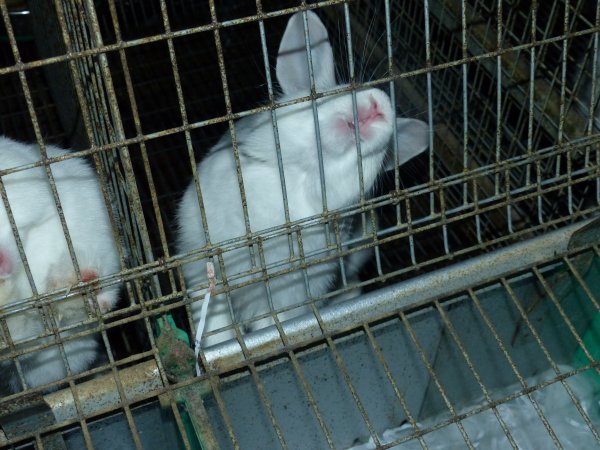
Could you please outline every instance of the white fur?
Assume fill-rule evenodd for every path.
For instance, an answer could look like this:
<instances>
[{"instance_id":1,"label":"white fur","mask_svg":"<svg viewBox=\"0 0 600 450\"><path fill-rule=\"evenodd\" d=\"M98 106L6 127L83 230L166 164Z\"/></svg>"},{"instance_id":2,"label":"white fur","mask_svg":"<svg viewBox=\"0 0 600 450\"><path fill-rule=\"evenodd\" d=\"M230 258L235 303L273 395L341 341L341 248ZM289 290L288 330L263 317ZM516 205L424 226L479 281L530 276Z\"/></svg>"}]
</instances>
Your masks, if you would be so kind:
<instances>
[{"instance_id":1,"label":"white fur","mask_svg":"<svg viewBox=\"0 0 600 450\"><path fill-rule=\"evenodd\" d=\"M2 178L31 273L39 294L78 284L44 166L8 174ZM99 278L119 271L120 267L108 214L94 170L79 157L55 163L50 166L55 180L65 219L81 271L93 271ZM0 274L0 308L32 296L33 292L26 275L4 205L0 204L0 252L11 261L9 273ZM63 378L67 373L57 345L37 352L26 354L19 358L28 387L33 387ZM31 309L25 312L8 316L7 323L12 340L20 350L27 345L18 342L46 334L50 324L45 324L39 309ZM38 162L41 158L38 146L19 143L0 136L0 170ZM76 373L87 369L97 355L97 343L92 335L67 342L64 346L71 371ZM60 327L76 324L88 318L83 297L75 297L67 301L58 302L52 306L54 318ZM102 313L112 309L117 302L118 286L97 291L98 304ZM20 384L12 369L12 363L2 362L0 366L3 376L11 372L9 383L11 390L19 390ZM47 145L48 157L56 157L69 152ZM52 335L34 341L29 345L55 341ZM81 331L81 327L60 333L62 338Z\"/></svg>"},{"instance_id":2,"label":"white fur","mask_svg":"<svg viewBox=\"0 0 600 450\"><path fill-rule=\"evenodd\" d=\"M271 114L266 112L238 120L235 125L251 232L256 232L285 223L284 207ZM314 116L311 101L276 109L277 122L290 216L292 221L322 214L323 210ZM354 123L351 93L323 98L317 101L328 211L355 204L360 197L355 131L344 123ZM230 135L226 133L197 167L211 242L216 243L245 235L246 231ZM297 262L289 263L291 256L287 236L262 241L266 264L282 263L278 270L294 267L298 270L268 280L275 310L303 303L309 296L319 296L331 289L338 273L338 264L336 260L312 266L308 270L310 293L305 290L304 275ZM362 168L365 189L370 190L383 166L384 159L389 149L395 118L387 94L377 88L356 92L357 108L367 108L375 102L384 117L359 129L369 136L361 139ZM291 17L280 45L276 71L278 80L283 92L282 101L307 95L311 89L307 64L303 14L299 13ZM315 84L318 93L336 87L333 58L325 27L314 13L307 12ZM177 252L183 253L206 245L196 190L193 182L186 190L178 210ZM231 298L236 321L248 320L269 311L265 282L259 282L231 291ZM232 319L225 296L221 295L211 300L205 331L213 331L232 324ZM248 246L223 254L227 278L243 273L253 268ZM317 225L302 230L303 254L324 251L318 257L327 256L325 226ZM400 143L413 142L414 148L400 148L404 161L426 149L427 126L417 126L414 131L403 128ZM199 295L198 285L206 282L206 261L199 261L183 266L188 291L194 297ZM204 338L204 346L214 345L235 335L229 331ZM277 314L281 321L309 311L307 306ZM193 321L198 323L201 301L192 303ZM267 320L252 322L246 329L255 330L273 322ZM293 234L293 253L298 258L299 248L297 237ZM253 277L248 275L229 283L238 284ZM261 268L256 247L254 267ZM349 238L349 232L344 231L343 242ZM225 275L217 271L217 279ZM263 275L258 269L255 277Z\"/></svg>"}]
</instances>

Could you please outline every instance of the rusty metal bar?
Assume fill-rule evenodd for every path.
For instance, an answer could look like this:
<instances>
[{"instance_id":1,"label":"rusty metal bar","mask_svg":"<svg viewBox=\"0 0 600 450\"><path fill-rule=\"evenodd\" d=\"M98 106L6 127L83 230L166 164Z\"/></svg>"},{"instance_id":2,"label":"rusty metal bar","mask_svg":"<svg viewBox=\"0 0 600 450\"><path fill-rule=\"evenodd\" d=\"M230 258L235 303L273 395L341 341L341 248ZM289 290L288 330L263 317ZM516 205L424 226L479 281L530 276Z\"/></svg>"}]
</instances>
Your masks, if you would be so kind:
<instances>
[{"instance_id":1,"label":"rusty metal bar","mask_svg":"<svg viewBox=\"0 0 600 450\"><path fill-rule=\"evenodd\" d=\"M324 419L319 409L313 393L304 375L297 357L294 350L285 352L292 363L292 366L302 386L307 398L308 402L316 417L327 441L329 448L333 450L335 448L333 442L330 432L327 427ZM290 348L290 343L278 317L274 313L273 318L276 328L284 348ZM259 246L259 251L261 266L266 271L265 265L264 252L262 246ZM269 279L267 279L266 285L269 304L272 308L272 299Z\"/></svg>"},{"instance_id":2,"label":"rusty metal bar","mask_svg":"<svg viewBox=\"0 0 600 450\"><path fill-rule=\"evenodd\" d=\"M519 299L506 279L503 276L500 280L504 288L521 315L521 317L527 325L529 330L531 331L538 345L556 372L559 373L556 365L535 329L531 323ZM530 396L530 399L536 410L538 416L546 428L557 448L563 448L558 438L544 414L536 403Z\"/></svg>"},{"instance_id":3,"label":"rusty metal bar","mask_svg":"<svg viewBox=\"0 0 600 450\"><path fill-rule=\"evenodd\" d=\"M414 434L418 440L422 448L425 450L427 449L427 445L413 415L410 411L404 397L395 381L384 356L381 351L381 349L374 336L368 323L364 328L372 348L388 379L396 397L400 403L407 418L413 429Z\"/></svg>"},{"instance_id":4,"label":"rusty metal bar","mask_svg":"<svg viewBox=\"0 0 600 450\"><path fill-rule=\"evenodd\" d=\"M224 420L227 430L230 439L235 450L239 450L240 448L234 433L232 423L228 413L224 402L220 394L218 387L218 382L219 378L215 377L210 377L209 379L211 384L212 392L215 397L219 410Z\"/></svg>"},{"instance_id":5,"label":"rusty metal bar","mask_svg":"<svg viewBox=\"0 0 600 450\"><path fill-rule=\"evenodd\" d=\"M327 335L326 338L327 347L332 353L338 369L339 369L350 392L353 400L376 446L380 446L380 439L376 432L372 422L369 418L367 413L355 387L353 382L334 341L331 335ZM315 305L313 303L312 309L320 328L324 332L328 331L327 327Z\"/></svg>"},{"instance_id":6,"label":"rusty metal bar","mask_svg":"<svg viewBox=\"0 0 600 450\"><path fill-rule=\"evenodd\" d=\"M143 160L146 177L148 178L148 184L151 188L151 198L154 209L154 213L159 229L159 234L164 255L169 258L169 253L164 226L160 212L156 192L154 188L154 182L148 158L145 142L143 140L139 143ZM119 54L120 60L123 67L123 72L125 80L129 102L131 107L135 129L138 136L142 136L142 130L138 108L134 93L128 61L124 49L120 49ZM117 41L121 41L121 34L114 0L109 1L109 8L114 29ZM169 279L173 292L175 289L175 285L173 276L169 271Z\"/></svg>"},{"instance_id":7,"label":"rusty metal bar","mask_svg":"<svg viewBox=\"0 0 600 450\"><path fill-rule=\"evenodd\" d=\"M446 406L450 412L454 419L457 417L457 413L454 407L450 401L444 388L441 384L437 375L426 355L408 319L404 313L400 311L400 317L418 353L432 380L443 399ZM464 429L463 425L460 421L456 421L455 423L463 437L468 448L473 450L474 448L469 437Z\"/></svg>"},{"instance_id":8,"label":"rusty metal bar","mask_svg":"<svg viewBox=\"0 0 600 450\"><path fill-rule=\"evenodd\" d=\"M516 450L518 449L517 445L510 431L505 422L494 405L491 397L471 359L448 316L438 300L434 300L434 304L436 309L440 315L446 328L459 349L462 356L463 357L481 390L487 403L490 404L493 413L497 419L509 441L510 445Z\"/></svg>"}]
</instances>

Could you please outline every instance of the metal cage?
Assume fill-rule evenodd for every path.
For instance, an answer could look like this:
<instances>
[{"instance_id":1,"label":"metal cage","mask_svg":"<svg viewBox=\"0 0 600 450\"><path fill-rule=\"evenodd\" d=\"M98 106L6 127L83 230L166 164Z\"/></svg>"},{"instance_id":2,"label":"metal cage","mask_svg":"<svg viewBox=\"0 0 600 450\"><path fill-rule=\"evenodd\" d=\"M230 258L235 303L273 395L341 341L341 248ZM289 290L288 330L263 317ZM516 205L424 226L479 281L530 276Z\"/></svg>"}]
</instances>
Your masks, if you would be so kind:
<instances>
[{"instance_id":1,"label":"metal cage","mask_svg":"<svg viewBox=\"0 0 600 450\"><path fill-rule=\"evenodd\" d=\"M0 131L20 141L57 144L73 149L67 158L85 159L95 167L109 211L122 270L88 283L0 305L0 363L15 362L22 390L0 393L0 447L5 448L367 449L376 448L473 448L498 435L497 448L592 448L599 443L600 224L594 219L600 207L600 114L597 109L600 2L593 0L527 1L509 0L339 0L314 1L72 0L45 2L0 0ZM197 174L195 164L239 118L279 108L272 71L279 42L291 13L315 10L329 31L339 72L358 87L377 86L387 91L397 112L426 121L431 129L428 151L383 176L372 194L364 192L359 203L264 230L251 230L244 236L177 255L174 244L176 207L184 190ZM195 332L189 304L203 301L196 286L187 286L181 268L190 261L210 259L224 267L222 253L245 246L258 252L248 273L227 273L216 289L226 296L248 281L268 283L289 269L284 262L268 265L259 257L265 241L284 235L301 247L303 231L316 224L328 226L332 245L313 255L296 254L296 268L310 285L309 269L323 259L339 262L339 284L327 294L306 298L311 313L245 335L235 323L236 339L201 350L197 360L187 338ZM73 338L50 317L44 333L23 343L13 342L6 323L13 315L119 284L121 301L110 313L92 314ZM61 349L68 376L43 386L27 387L18 361L25 355L55 346ZM70 372L64 351L65 342L92 334L101 343L98 358L88 371ZM345 279L346 256L368 249L372 256L356 280ZM341 243L339 230L351 219L363 228L358 238ZM529 422L524 432L510 415L526 411ZM575 438L557 418L558 412L578 426ZM361 289L358 297L328 305L327 300ZM52 168L61 158L40 159L36 166ZM0 170L0 179L32 166ZM202 366L202 374L194 377L194 361ZM2 204L9 204L2 182Z\"/></svg>"}]
</instances>

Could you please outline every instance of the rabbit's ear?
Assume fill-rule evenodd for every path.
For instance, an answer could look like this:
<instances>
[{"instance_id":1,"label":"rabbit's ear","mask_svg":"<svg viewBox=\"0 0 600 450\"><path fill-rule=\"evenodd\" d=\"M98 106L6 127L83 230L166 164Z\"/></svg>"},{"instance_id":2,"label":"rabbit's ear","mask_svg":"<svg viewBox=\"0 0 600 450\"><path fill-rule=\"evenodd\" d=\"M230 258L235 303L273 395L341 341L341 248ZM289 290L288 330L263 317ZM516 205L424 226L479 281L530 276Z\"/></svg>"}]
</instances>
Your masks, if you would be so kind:
<instances>
[{"instance_id":1,"label":"rabbit's ear","mask_svg":"<svg viewBox=\"0 0 600 450\"><path fill-rule=\"evenodd\" d=\"M308 95L311 85L308 67L303 12L293 14L288 23L279 48L276 67L277 78L283 92L287 95L303 93ZM310 49L315 85L317 91L327 90L335 86L335 77L333 55L326 28L316 14L311 11L306 11Z\"/></svg>"},{"instance_id":2,"label":"rabbit's ear","mask_svg":"<svg viewBox=\"0 0 600 450\"><path fill-rule=\"evenodd\" d=\"M401 165L423 152L429 147L429 127L427 123L416 119L402 118L396 118L397 136L398 165ZM386 159L384 170L394 170L394 156L392 150Z\"/></svg>"}]
</instances>

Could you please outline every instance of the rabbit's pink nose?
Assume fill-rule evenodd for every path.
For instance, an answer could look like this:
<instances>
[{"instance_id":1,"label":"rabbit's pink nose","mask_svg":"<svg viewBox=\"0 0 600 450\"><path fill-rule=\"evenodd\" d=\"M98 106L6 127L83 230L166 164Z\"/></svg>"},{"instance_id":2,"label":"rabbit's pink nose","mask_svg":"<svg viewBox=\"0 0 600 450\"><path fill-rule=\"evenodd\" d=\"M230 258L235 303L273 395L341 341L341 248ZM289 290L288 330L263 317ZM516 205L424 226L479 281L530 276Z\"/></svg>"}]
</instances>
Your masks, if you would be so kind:
<instances>
[{"instance_id":1,"label":"rabbit's pink nose","mask_svg":"<svg viewBox=\"0 0 600 450\"><path fill-rule=\"evenodd\" d=\"M363 106L358 108L359 121L361 124L365 123L365 124L371 121L376 120L384 116L380 109L379 105L372 95L369 95L369 106Z\"/></svg>"},{"instance_id":2,"label":"rabbit's pink nose","mask_svg":"<svg viewBox=\"0 0 600 450\"><path fill-rule=\"evenodd\" d=\"M385 120L385 115L381 110L380 106L373 96L374 95L369 95L368 99L369 103L368 105L357 105L359 128L361 136L365 137L364 135L367 131L370 124L379 120ZM350 129L355 129L354 117L351 117L347 124Z\"/></svg>"},{"instance_id":3,"label":"rabbit's pink nose","mask_svg":"<svg viewBox=\"0 0 600 450\"><path fill-rule=\"evenodd\" d=\"M358 128L362 138L369 138L372 133L370 127L373 123L381 120L385 121L385 115L381 108L381 106L377 101L373 95L369 95L369 101L368 105L363 104L358 106ZM354 117L351 117L347 122L348 128L354 130Z\"/></svg>"}]
</instances>

